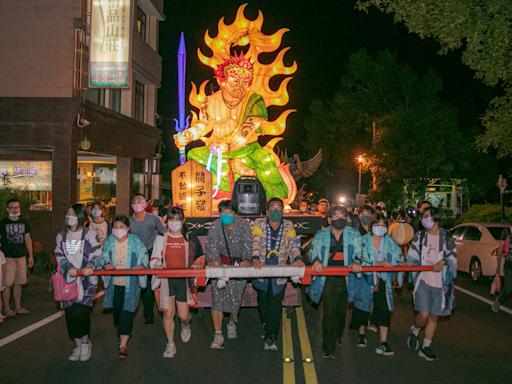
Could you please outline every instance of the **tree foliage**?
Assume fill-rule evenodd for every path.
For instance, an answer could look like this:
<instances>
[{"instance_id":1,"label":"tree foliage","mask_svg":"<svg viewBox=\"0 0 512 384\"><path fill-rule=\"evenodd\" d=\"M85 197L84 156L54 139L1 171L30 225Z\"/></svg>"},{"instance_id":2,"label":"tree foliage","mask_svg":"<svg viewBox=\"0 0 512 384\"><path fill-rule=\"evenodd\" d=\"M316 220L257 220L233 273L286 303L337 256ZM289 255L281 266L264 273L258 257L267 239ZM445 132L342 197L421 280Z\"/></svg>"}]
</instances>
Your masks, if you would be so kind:
<instances>
[{"instance_id":1,"label":"tree foliage","mask_svg":"<svg viewBox=\"0 0 512 384\"><path fill-rule=\"evenodd\" d=\"M463 215L458 219L457 219L455 224L459 224L473 222L484 222L497 223L501 222L501 206L497 204L473 204L469 210L463 213ZM512 208L509 207L505 207L504 212L504 222L512 222Z\"/></svg>"},{"instance_id":2,"label":"tree foliage","mask_svg":"<svg viewBox=\"0 0 512 384\"><path fill-rule=\"evenodd\" d=\"M462 62L475 71L477 77L490 86L501 85L505 91L503 96L497 97L490 102L489 107L482 119L486 132L478 137L477 143L479 148L485 151L491 146L498 149L498 157L512 156L512 73L512 8L509 0L481 0L477 1L459 0L359 0L357 4L358 8L367 12L371 6L377 7L380 11L393 14L395 21L404 23L410 31L416 33L422 38L431 37L437 40L441 45L440 54L445 54L451 50L462 49Z\"/></svg>"},{"instance_id":3,"label":"tree foliage","mask_svg":"<svg viewBox=\"0 0 512 384\"><path fill-rule=\"evenodd\" d=\"M457 114L455 110L436 96L443 86L440 78L431 70L422 79L409 67L397 63L396 53L381 51L374 60L364 49L350 56L340 89L330 102L315 101L310 108L311 116L305 123L308 134L308 147L312 150L321 146L324 154L324 162L331 171L333 178L355 181L355 157L363 152L367 154L367 168L376 174L378 189L372 192L372 198L401 203L404 197L403 190L405 183L409 184L409 190L423 195L429 178L451 178L461 169L461 155L467 148L457 126ZM377 127L377 138L374 146L372 142L372 124L375 120ZM354 181L349 185L354 190Z\"/></svg>"}]
</instances>

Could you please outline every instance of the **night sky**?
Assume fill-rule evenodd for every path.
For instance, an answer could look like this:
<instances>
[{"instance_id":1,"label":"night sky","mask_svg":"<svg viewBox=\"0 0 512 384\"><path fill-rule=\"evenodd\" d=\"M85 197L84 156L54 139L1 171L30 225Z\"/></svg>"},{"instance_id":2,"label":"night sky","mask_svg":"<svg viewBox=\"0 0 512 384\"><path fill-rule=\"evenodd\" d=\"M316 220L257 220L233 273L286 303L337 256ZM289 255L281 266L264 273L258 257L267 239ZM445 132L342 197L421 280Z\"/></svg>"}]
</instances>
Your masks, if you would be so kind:
<instances>
[{"instance_id":1,"label":"night sky","mask_svg":"<svg viewBox=\"0 0 512 384\"><path fill-rule=\"evenodd\" d=\"M386 49L398 52L398 59L401 64L409 65L422 77L431 66L443 81L443 90L440 96L458 109L461 127L479 124L479 116L483 114L490 100L499 93L499 88L490 88L483 85L480 80L473 79L475 73L460 62L461 51L442 56L438 55L439 44L432 39L423 40L415 34L409 33L403 24L395 24L391 15L382 14L375 8L368 14L354 9L356 0L307 1L299 0L288 0L264 1L250 1L244 13L251 20L256 18L259 9L264 15L263 32L268 35L283 27L291 30L284 35L282 47L292 47L285 57L285 65L291 65L294 59L298 65L298 69L288 87L291 102L285 107L299 110L289 117L282 147L288 147L292 153L299 153L304 160L308 154L301 152L301 142L306 139L303 122L309 113L308 109L314 99L331 99L339 87L345 64L351 54L363 48L374 56L378 51ZM193 0L175 1L165 0L165 11L166 21L160 23L160 54L163 60L163 76L162 87L159 91L158 111L166 119L177 117L177 77L176 58L180 34L184 31L187 51L186 95L187 99L187 112L191 109L188 105L188 96L191 80L198 84L207 79L213 80L213 71L199 62L196 54L198 46L207 57L211 54L204 41L204 33L208 28L212 37L217 35L217 23L223 15L227 24L231 24L242 1L212 0ZM269 112L271 119L275 118L283 108L270 107Z\"/></svg>"}]
</instances>

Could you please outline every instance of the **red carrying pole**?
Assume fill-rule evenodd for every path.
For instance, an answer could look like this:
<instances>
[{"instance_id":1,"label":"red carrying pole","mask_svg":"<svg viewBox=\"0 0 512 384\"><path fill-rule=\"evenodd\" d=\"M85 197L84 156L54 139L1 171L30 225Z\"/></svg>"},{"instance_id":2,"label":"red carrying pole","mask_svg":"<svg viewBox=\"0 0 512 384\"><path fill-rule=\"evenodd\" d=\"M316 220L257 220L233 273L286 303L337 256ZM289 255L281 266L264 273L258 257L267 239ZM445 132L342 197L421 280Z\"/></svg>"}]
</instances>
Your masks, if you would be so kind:
<instances>
[{"instance_id":1,"label":"red carrying pole","mask_svg":"<svg viewBox=\"0 0 512 384\"><path fill-rule=\"evenodd\" d=\"M200 269L187 268L183 269L169 268L164 269L141 269L137 270L129 269L94 270L93 275L101 276L108 275L115 276L152 275L156 275L160 278L198 278L198 285L203 285L206 278L206 273L204 268ZM321 272L316 272L309 266L307 266L302 281L302 285L309 285L312 276L347 276L352 272L352 268L348 267L324 267ZM362 267L362 272L402 272L406 271L410 272L431 271L434 266L389 267ZM84 276L80 270L77 274L79 276Z\"/></svg>"}]
</instances>

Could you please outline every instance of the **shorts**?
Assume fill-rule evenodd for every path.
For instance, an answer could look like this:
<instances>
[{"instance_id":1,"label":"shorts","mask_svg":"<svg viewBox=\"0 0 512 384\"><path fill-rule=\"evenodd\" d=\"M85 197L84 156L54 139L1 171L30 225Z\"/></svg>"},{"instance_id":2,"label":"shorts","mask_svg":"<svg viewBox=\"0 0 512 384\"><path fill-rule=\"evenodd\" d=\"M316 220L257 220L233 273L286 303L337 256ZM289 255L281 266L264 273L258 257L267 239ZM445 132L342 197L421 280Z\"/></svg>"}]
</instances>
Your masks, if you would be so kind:
<instances>
[{"instance_id":1,"label":"shorts","mask_svg":"<svg viewBox=\"0 0 512 384\"><path fill-rule=\"evenodd\" d=\"M8 288L14 284L19 285L23 285L27 283L27 261L26 257L12 258L6 257L6 272L4 278L5 284Z\"/></svg>"},{"instance_id":2,"label":"shorts","mask_svg":"<svg viewBox=\"0 0 512 384\"><path fill-rule=\"evenodd\" d=\"M187 302L187 287L186 278L169 278L168 280L169 292L169 297L175 296L175 300L179 302Z\"/></svg>"},{"instance_id":3,"label":"shorts","mask_svg":"<svg viewBox=\"0 0 512 384\"><path fill-rule=\"evenodd\" d=\"M443 289L429 286L422 279L414 295L414 310L422 312L428 312L435 315L440 316L447 316L451 315L452 311L450 308L441 309L442 305L442 301Z\"/></svg>"}]
</instances>

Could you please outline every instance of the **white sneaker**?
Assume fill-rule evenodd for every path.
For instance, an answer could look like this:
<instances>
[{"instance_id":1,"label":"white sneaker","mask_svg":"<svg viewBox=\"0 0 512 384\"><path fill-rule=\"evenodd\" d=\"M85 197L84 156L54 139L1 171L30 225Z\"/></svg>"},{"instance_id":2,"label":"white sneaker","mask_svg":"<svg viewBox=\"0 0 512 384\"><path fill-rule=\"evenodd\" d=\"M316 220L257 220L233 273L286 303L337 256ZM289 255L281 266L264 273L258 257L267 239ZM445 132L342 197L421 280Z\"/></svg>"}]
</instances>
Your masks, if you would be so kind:
<instances>
[{"instance_id":1,"label":"white sneaker","mask_svg":"<svg viewBox=\"0 0 512 384\"><path fill-rule=\"evenodd\" d=\"M234 339L238 337L236 323L231 323L231 321L229 321L227 325L227 335L228 339Z\"/></svg>"},{"instance_id":2,"label":"white sneaker","mask_svg":"<svg viewBox=\"0 0 512 384\"><path fill-rule=\"evenodd\" d=\"M82 343L81 347L80 356L80 361L84 362L89 360L91 356L92 347L92 343L90 341L87 343Z\"/></svg>"},{"instance_id":3,"label":"white sneaker","mask_svg":"<svg viewBox=\"0 0 512 384\"><path fill-rule=\"evenodd\" d=\"M163 354L163 357L166 358L173 358L177 352L175 343L167 343L166 345L166 349Z\"/></svg>"},{"instance_id":4,"label":"white sneaker","mask_svg":"<svg viewBox=\"0 0 512 384\"><path fill-rule=\"evenodd\" d=\"M223 349L224 347L224 338L222 334L215 334L214 337L214 339L210 346L211 349Z\"/></svg>"},{"instance_id":5,"label":"white sneaker","mask_svg":"<svg viewBox=\"0 0 512 384\"><path fill-rule=\"evenodd\" d=\"M184 326L182 322L181 324L181 338L184 343L186 343L190 340L191 336L191 327L190 322L187 327Z\"/></svg>"},{"instance_id":6,"label":"white sneaker","mask_svg":"<svg viewBox=\"0 0 512 384\"><path fill-rule=\"evenodd\" d=\"M497 298L493 303L492 306L492 311L496 313L499 312L499 311L501 304Z\"/></svg>"},{"instance_id":7,"label":"white sneaker","mask_svg":"<svg viewBox=\"0 0 512 384\"><path fill-rule=\"evenodd\" d=\"M68 360L71 361L75 362L79 360L80 359L81 351L81 347L76 347L73 351L71 355L69 356Z\"/></svg>"},{"instance_id":8,"label":"white sneaker","mask_svg":"<svg viewBox=\"0 0 512 384\"><path fill-rule=\"evenodd\" d=\"M374 325L369 322L371 321L368 321L367 330L371 331L372 332L377 332L378 330L378 328Z\"/></svg>"}]
</instances>

